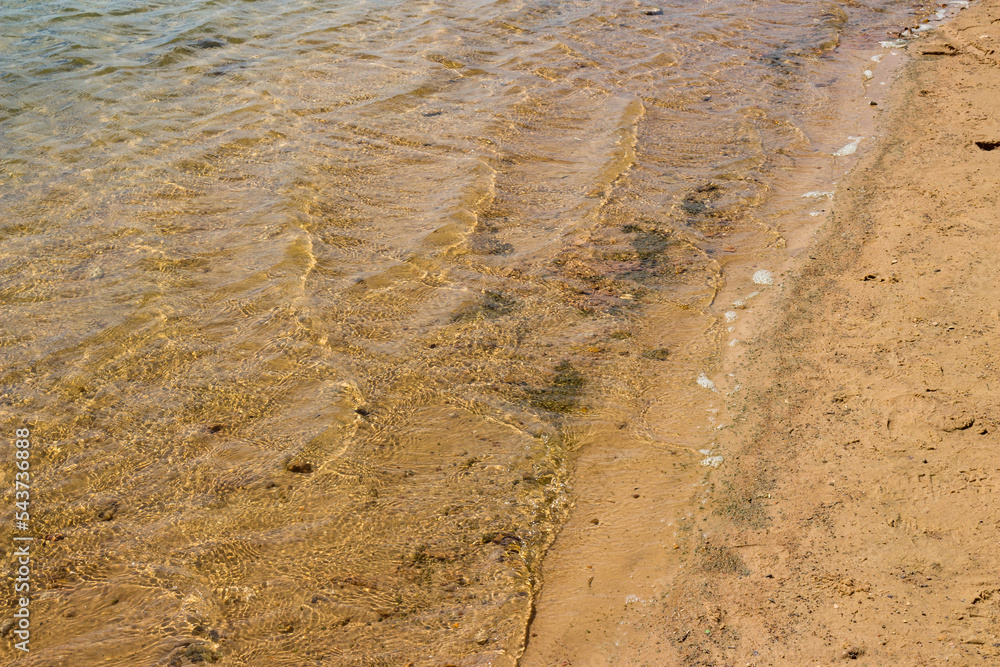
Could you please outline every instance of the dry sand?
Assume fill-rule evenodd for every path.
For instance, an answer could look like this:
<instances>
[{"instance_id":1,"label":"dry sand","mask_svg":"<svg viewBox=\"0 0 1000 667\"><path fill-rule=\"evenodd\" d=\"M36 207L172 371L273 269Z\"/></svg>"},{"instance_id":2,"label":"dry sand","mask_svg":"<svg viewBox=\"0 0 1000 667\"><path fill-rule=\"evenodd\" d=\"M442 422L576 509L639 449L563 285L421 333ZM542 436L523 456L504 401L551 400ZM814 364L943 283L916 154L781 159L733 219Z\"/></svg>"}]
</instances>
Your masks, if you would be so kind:
<instances>
[{"instance_id":1,"label":"dry sand","mask_svg":"<svg viewBox=\"0 0 1000 667\"><path fill-rule=\"evenodd\" d=\"M713 478L712 514L689 544L692 566L667 598L666 664L817 664L843 659L871 665L996 664L1000 662L1000 322L1000 148L1000 91L1000 3L993 0L974 6L922 45L893 92L892 116L879 145L842 184L825 233L797 273L742 374L754 380L725 454L733 464Z\"/></svg>"},{"instance_id":2,"label":"dry sand","mask_svg":"<svg viewBox=\"0 0 1000 667\"><path fill-rule=\"evenodd\" d=\"M895 84L878 143L839 186L831 215L815 244L792 271L733 370L746 387L719 444L726 463L710 475L707 496L692 500L693 528L681 537L658 599L602 630L624 643L615 664L688 665L808 665L847 661L871 665L1000 664L1000 258L1000 0L983 0L930 37L910 45L915 56ZM550 641L559 628L546 628L550 650L529 650L523 664L607 665L607 658L590 652L579 639L599 630L592 619L569 629L573 641Z\"/></svg>"}]
</instances>

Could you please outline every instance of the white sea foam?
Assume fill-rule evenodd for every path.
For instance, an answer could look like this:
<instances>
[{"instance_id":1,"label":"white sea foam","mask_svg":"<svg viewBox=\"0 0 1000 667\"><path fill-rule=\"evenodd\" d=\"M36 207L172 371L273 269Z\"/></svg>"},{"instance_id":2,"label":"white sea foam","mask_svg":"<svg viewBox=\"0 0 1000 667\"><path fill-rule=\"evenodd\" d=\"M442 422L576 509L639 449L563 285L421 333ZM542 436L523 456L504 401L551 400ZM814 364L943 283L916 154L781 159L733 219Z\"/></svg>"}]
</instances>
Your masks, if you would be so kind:
<instances>
[{"instance_id":1,"label":"white sea foam","mask_svg":"<svg viewBox=\"0 0 1000 667\"><path fill-rule=\"evenodd\" d=\"M734 311L727 311L725 314L725 318L726 322L733 322L738 318L738 314Z\"/></svg>"},{"instance_id":2,"label":"white sea foam","mask_svg":"<svg viewBox=\"0 0 1000 667\"><path fill-rule=\"evenodd\" d=\"M754 291L742 299L735 300L732 304L733 308L740 309L744 309L748 306L746 302L758 295L759 295L760 291Z\"/></svg>"},{"instance_id":3,"label":"white sea foam","mask_svg":"<svg viewBox=\"0 0 1000 667\"><path fill-rule=\"evenodd\" d=\"M723 461L725 457L719 456L709 456L701 461L702 466L718 467Z\"/></svg>"},{"instance_id":4,"label":"white sea foam","mask_svg":"<svg viewBox=\"0 0 1000 667\"><path fill-rule=\"evenodd\" d=\"M752 277L752 282L756 284L765 285L773 285L773 277L770 271L764 270L757 270Z\"/></svg>"},{"instance_id":5,"label":"white sea foam","mask_svg":"<svg viewBox=\"0 0 1000 667\"><path fill-rule=\"evenodd\" d=\"M716 387L714 382L710 379L703 373L698 376L696 380L697 384L702 387L716 392Z\"/></svg>"},{"instance_id":6,"label":"white sea foam","mask_svg":"<svg viewBox=\"0 0 1000 667\"><path fill-rule=\"evenodd\" d=\"M860 137L849 136L850 143L847 144L832 154L835 156L848 156L855 153L862 138Z\"/></svg>"},{"instance_id":7,"label":"white sea foam","mask_svg":"<svg viewBox=\"0 0 1000 667\"><path fill-rule=\"evenodd\" d=\"M822 198L833 199L834 193L833 191L812 191L803 193L802 198L816 198L814 199Z\"/></svg>"}]
</instances>

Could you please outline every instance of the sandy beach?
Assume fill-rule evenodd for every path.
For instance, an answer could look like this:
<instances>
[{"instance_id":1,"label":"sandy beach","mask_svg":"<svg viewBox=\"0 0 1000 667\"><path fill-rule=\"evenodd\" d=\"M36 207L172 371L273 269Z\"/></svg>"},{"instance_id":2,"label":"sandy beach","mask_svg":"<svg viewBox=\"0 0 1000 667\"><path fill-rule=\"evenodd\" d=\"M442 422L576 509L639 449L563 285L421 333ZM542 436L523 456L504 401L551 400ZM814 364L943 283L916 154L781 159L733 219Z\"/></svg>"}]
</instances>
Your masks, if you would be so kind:
<instances>
[{"instance_id":1,"label":"sandy beach","mask_svg":"<svg viewBox=\"0 0 1000 667\"><path fill-rule=\"evenodd\" d=\"M614 0L439 0L412 2L181 0L171 3L22 1L0 5L0 262L0 418L9 443L0 452L9 516L0 526L9 573L0 596L0 665L457 666L802 665L854 659L870 665L998 663L997 475L996 244L1000 163L1000 1L760 0L643 3Z\"/></svg>"},{"instance_id":2,"label":"sandy beach","mask_svg":"<svg viewBox=\"0 0 1000 667\"><path fill-rule=\"evenodd\" d=\"M990 0L972 6L942 28L909 44L912 57L893 86L874 144L835 192L830 217L805 251L788 265L769 301L757 303L756 335L722 364L743 386L731 400L717 451L726 463L706 474L682 517L676 545L656 556L664 581L658 598L596 619L565 611L561 630L540 619L542 648L530 644L523 664L605 665L586 641L598 633L619 639L618 664L695 665L799 665L851 661L872 665L991 664L1000 657L1000 553L997 549L1000 419L997 412L1000 314L997 300L1000 203L1000 3Z\"/></svg>"},{"instance_id":3,"label":"sandy beach","mask_svg":"<svg viewBox=\"0 0 1000 667\"><path fill-rule=\"evenodd\" d=\"M727 464L713 477L704 519L684 544L688 566L664 603L663 664L800 665L855 659L870 665L990 664L1000 656L1000 554L997 550L1000 423L998 416L998 241L1000 153L1000 3L989 1L974 5L936 34L912 47L915 56L896 84L880 141L838 189L830 221L807 257L785 282L788 286L736 371L748 390L724 446Z\"/></svg>"}]
</instances>

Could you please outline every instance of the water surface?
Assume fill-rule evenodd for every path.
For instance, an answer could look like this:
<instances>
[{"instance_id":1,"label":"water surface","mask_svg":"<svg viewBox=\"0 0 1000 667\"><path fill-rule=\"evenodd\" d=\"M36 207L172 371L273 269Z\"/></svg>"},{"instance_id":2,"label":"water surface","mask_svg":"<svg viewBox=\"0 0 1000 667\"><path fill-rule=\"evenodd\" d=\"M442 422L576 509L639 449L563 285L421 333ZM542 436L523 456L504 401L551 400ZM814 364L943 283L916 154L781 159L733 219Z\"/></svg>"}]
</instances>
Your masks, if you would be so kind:
<instances>
[{"instance_id":1,"label":"water surface","mask_svg":"<svg viewBox=\"0 0 1000 667\"><path fill-rule=\"evenodd\" d=\"M777 173L803 156L840 147L814 144L809 127L830 122L831 59L852 45L873 44L906 18L910 5L890 0L671 2L650 6L624 1L62 0L10 0L0 12L0 415L7 426L35 425L33 532L38 536L33 611L39 621L25 665L178 665L206 659L234 665L476 664L519 652L537 588L542 554L564 519L572 496L572 453L590 428L641 413L651 378L669 371L676 348L644 345L643 317L665 307L694 312L707 324L663 334L675 345L716 340L714 297L724 281L726 257L773 244L774 233L762 211ZM666 397L682 416L695 378ZM669 439L625 428L623 438Z\"/></svg>"}]
</instances>

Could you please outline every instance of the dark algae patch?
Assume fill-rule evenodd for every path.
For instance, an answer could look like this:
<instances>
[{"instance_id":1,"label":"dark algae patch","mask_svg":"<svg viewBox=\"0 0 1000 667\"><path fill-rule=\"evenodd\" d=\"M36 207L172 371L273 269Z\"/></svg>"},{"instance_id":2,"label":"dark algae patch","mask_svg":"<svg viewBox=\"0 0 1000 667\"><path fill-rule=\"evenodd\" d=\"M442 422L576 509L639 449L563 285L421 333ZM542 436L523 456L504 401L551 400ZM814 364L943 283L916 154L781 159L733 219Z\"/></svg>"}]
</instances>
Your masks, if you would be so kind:
<instances>
[{"instance_id":1,"label":"dark algae patch","mask_svg":"<svg viewBox=\"0 0 1000 667\"><path fill-rule=\"evenodd\" d=\"M533 406L541 409L559 413L566 413L574 411L577 407L580 394L586 384L586 378L568 360L564 360L555 367L555 374L549 386L535 391L530 402Z\"/></svg>"},{"instance_id":2,"label":"dark algae patch","mask_svg":"<svg viewBox=\"0 0 1000 667\"><path fill-rule=\"evenodd\" d=\"M453 321L457 322L479 318L485 318L490 319L512 314L517 308L517 300L513 297L499 291L487 290L478 302L462 309L453 315Z\"/></svg>"}]
</instances>

